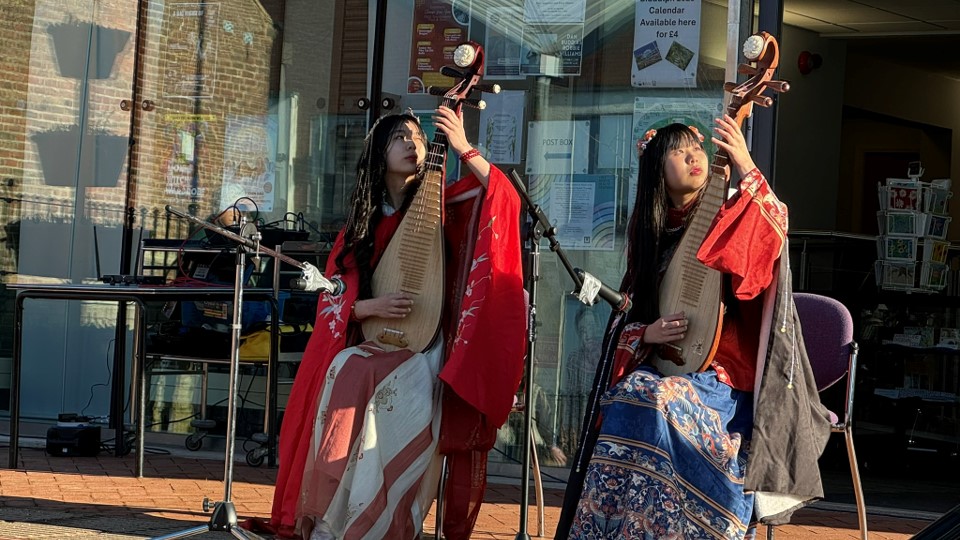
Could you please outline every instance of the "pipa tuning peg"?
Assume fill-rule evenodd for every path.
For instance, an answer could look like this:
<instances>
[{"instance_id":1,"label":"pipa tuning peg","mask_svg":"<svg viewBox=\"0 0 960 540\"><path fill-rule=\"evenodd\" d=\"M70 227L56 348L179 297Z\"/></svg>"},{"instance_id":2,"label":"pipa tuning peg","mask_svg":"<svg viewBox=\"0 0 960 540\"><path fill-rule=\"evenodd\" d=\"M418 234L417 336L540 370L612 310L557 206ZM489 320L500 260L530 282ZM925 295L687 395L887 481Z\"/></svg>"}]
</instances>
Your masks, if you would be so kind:
<instances>
[{"instance_id":1,"label":"pipa tuning peg","mask_svg":"<svg viewBox=\"0 0 960 540\"><path fill-rule=\"evenodd\" d=\"M773 105L773 100L771 97L763 95L755 95L750 97L751 101L752 101L757 105L764 107L769 107Z\"/></svg>"},{"instance_id":2,"label":"pipa tuning peg","mask_svg":"<svg viewBox=\"0 0 960 540\"><path fill-rule=\"evenodd\" d=\"M464 78L464 74L459 70L453 67L449 66L442 66L440 71L442 75L460 80Z\"/></svg>"},{"instance_id":3,"label":"pipa tuning peg","mask_svg":"<svg viewBox=\"0 0 960 540\"><path fill-rule=\"evenodd\" d=\"M462 100L462 104L469 107L481 110L485 109L486 105L485 101L481 99L465 99L467 100Z\"/></svg>"},{"instance_id":4,"label":"pipa tuning peg","mask_svg":"<svg viewBox=\"0 0 960 540\"><path fill-rule=\"evenodd\" d=\"M763 83L764 85L774 91L780 93L786 92L790 90L790 84L786 81L768 81Z\"/></svg>"},{"instance_id":5,"label":"pipa tuning peg","mask_svg":"<svg viewBox=\"0 0 960 540\"><path fill-rule=\"evenodd\" d=\"M483 92L495 94L499 94L501 91L501 86L498 84L483 84L481 85L476 85L475 89Z\"/></svg>"},{"instance_id":6,"label":"pipa tuning peg","mask_svg":"<svg viewBox=\"0 0 960 540\"><path fill-rule=\"evenodd\" d=\"M428 86L428 94L436 96L444 96L451 89L447 87L442 87Z\"/></svg>"}]
</instances>

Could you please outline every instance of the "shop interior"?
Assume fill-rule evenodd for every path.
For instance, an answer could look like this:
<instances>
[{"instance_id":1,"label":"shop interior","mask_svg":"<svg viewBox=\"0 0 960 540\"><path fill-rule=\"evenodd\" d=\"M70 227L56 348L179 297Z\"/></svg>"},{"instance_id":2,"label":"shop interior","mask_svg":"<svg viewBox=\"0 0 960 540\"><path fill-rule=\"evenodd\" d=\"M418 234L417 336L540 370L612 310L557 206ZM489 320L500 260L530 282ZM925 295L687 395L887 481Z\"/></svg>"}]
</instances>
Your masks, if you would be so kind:
<instances>
[{"instance_id":1,"label":"shop interior","mask_svg":"<svg viewBox=\"0 0 960 540\"><path fill-rule=\"evenodd\" d=\"M875 237L883 234L875 217L882 207L876 188L888 178L907 178L910 163L919 161L924 169L920 182L960 177L960 137L955 136L960 124L960 60L947 52L960 48L960 1L832 1L788 0L783 3L781 77L791 82L791 91L779 100L774 174L780 196L791 203L792 252L799 268L795 268L795 285L842 299L854 315L857 340L860 345L855 433L861 475L869 506L944 512L960 502L955 475L959 446L957 353L953 349L900 347L889 343L906 328L928 328L931 333L956 325L960 297L952 280L937 295L892 291L874 281ZM853 502L843 443L837 438L823 457L828 501ZM906 388L942 391L953 399L940 401L903 393ZM950 276L956 275L958 253L951 244L947 258ZM955 219L944 239L955 242L960 232ZM825 395L833 407L843 394ZM820 231L832 231L827 238Z\"/></svg>"}]
</instances>

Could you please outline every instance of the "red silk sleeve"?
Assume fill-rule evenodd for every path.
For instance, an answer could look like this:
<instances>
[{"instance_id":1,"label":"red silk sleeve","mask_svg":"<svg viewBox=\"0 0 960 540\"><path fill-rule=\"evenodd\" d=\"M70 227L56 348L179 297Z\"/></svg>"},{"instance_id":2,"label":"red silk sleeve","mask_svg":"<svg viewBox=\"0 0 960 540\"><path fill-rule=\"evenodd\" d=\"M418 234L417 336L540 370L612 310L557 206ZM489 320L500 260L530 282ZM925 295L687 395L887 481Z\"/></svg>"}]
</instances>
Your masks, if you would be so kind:
<instances>
[{"instance_id":1,"label":"red silk sleeve","mask_svg":"<svg viewBox=\"0 0 960 540\"><path fill-rule=\"evenodd\" d=\"M639 323L630 323L625 326L619 339L617 348L614 354L614 361L609 389L613 387L634 370L650 353L653 348L642 341L647 325Z\"/></svg>"},{"instance_id":2,"label":"red silk sleeve","mask_svg":"<svg viewBox=\"0 0 960 540\"><path fill-rule=\"evenodd\" d=\"M476 230L465 232L476 236L475 244L467 262L469 270L465 290L453 335L445 337L453 342L440 376L463 401L482 413L493 427L505 423L521 378L526 350L526 310L521 259L521 247L519 230L520 198L507 177L497 167L491 167L487 188L482 193L483 199ZM448 202L461 193L479 185L479 181L471 175L450 186L445 195Z\"/></svg>"},{"instance_id":3,"label":"red silk sleeve","mask_svg":"<svg viewBox=\"0 0 960 540\"><path fill-rule=\"evenodd\" d=\"M771 284L775 262L779 259L785 241L788 223L786 206L777 199L763 175L755 168L741 180L738 193L725 204L718 213L697 255L699 260L708 267L732 275L732 283L736 297L742 300L753 299Z\"/></svg>"}]
</instances>

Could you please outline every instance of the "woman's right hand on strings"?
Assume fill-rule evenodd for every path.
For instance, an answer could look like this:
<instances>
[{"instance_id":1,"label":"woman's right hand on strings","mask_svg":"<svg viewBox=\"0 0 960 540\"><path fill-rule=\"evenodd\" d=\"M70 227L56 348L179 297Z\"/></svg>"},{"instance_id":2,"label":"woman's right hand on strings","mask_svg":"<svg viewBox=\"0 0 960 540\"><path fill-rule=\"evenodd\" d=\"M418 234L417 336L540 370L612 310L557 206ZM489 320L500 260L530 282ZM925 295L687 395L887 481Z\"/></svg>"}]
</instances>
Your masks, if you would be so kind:
<instances>
[{"instance_id":1,"label":"woman's right hand on strings","mask_svg":"<svg viewBox=\"0 0 960 540\"><path fill-rule=\"evenodd\" d=\"M371 317L390 318L404 318L412 312L412 308L414 303L411 297L406 293L390 293L379 297L357 301L354 305L354 317L361 320Z\"/></svg>"},{"instance_id":2,"label":"woman's right hand on strings","mask_svg":"<svg viewBox=\"0 0 960 540\"><path fill-rule=\"evenodd\" d=\"M665 316L646 327L643 336L643 342L649 344L661 344L682 340L688 328L688 320L685 316L684 312L674 314Z\"/></svg>"}]
</instances>

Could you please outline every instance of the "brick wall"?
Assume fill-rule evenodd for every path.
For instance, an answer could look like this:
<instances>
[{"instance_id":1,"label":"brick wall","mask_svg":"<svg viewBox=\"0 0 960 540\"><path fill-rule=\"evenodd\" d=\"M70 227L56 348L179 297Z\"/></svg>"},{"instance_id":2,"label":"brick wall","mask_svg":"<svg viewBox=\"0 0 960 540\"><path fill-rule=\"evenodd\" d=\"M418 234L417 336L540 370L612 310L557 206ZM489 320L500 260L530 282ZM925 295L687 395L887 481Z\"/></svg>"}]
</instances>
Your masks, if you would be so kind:
<instances>
[{"instance_id":1,"label":"brick wall","mask_svg":"<svg viewBox=\"0 0 960 540\"><path fill-rule=\"evenodd\" d=\"M270 17L254 2L231 0L209 8L203 16L191 16L192 8L168 3L163 13L150 13L149 19L159 22L160 32L147 35L147 45L142 56L142 99L155 102L156 108L141 115L134 155L135 208L162 223L162 208L167 204L188 208L203 217L235 201L221 201L221 183L232 174L242 177L254 176L265 167L265 124L271 99L270 90L271 57L279 42ZM202 33L202 55L198 57L196 43ZM197 85L190 84L190 77L199 76ZM153 228L154 224L147 220L146 227Z\"/></svg>"},{"instance_id":2,"label":"brick wall","mask_svg":"<svg viewBox=\"0 0 960 540\"><path fill-rule=\"evenodd\" d=\"M33 23L34 0L11 0L5 4L5 15L0 21L0 50L6 51L0 57L0 73L3 77L3 82L0 86L0 194L3 198L0 202L0 234L5 240L0 246L0 271L9 272L16 270L14 263L19 232L16 222L19 218L19 205L15 200L21 193L18 188L21 183L24 157L27 93L30 58L30 47Z\"/></svg>"},{"instance_id":3,"label":"brick wall","mask_svg":"<svg viewBox=\"0 0 960 540\"><path fill-rule=\"evenodd\" d=\"M5 51L0 57L0 76L4 77L0 88L0 229L0 280L16 270L15 258L19 239L19 214L20 204L16 199L20 197L25 143L26 106L30 57L30 46L33 22L34 0L7 0L4 6L4 15L0 20L0 50ZM13 304L14 294L0 286L0 329L8 329L0 334L0 356L10 356L12 352ZM0 366L0 372L9 373L9 367ZM9 396L8 392L1 392L0 398Z\"/></svg>"},{"instance_id":4,"label":"brick wall","mask_svg":"<svg viewBox=\"0 0 960 540\"><path fill-rule=\"evenodd\" d=\"M0 88L0 195L8 200L0 207L0 225L7 226L20 219L72 220L74 204L93 224L114 225L121 223L127 186L127 161L121 169L104 171L108 156L100 152L92 162L80 161L80 197L76 197L76 159L70 151L84 155L92 148L105 148L107 139L121 140L121 154L130 131L131 113L121 110L120 103L133 97L136 27L136 13L129 0L103 0L91 8L87 2L65 3L53 0L7 0L0 26L0 44L5 52L0 61L4 83ZM149 12L142 66L143 99L155 102L153 111L143 111L134 155L133 198L138 215L148 215L167 204L192 204L200 214L212 212L218 206L225 159L241 156L242 166L260 166L262 147L249 148L249 138L235 137L236 147L225 149L227 125L241 125L239 119L261 119L268 113L270 62L277 34L268 15L254 2L235 0L211 4L204 16L191 16L192 5L167 3L163 9ZM177 160L192 182L196 195L180 196L168 189ZM82 38L58 56L53 35L65 36L77 27ZM185 133L195 136L195 166L177 153ZM198 74L205 78L201 99L190 99L191 87L175 84ZM100 29L94 33L94 59L77 48L87 46L89 23ZM197 59L197 48L185 47L203 30L204 58ZM120 44L112 70L106 71L111 41ZM72 68L81 74L86 61L93 63L86 78L60 72ZM3 270L13 271L13 257L3 257ZM55 139L44 152L44 140ZM70 129L84 137L61 133ZM45 175L43 160L51 161ZM68 173L51 175L52 169Z\"/></svg>"},{"instance_id":5,"label":"brick wall","mask_svg":"<svg viewBox=\"0 0 960 540\"><path fill-rule=\"evenodd\" d=\"M211 3L200 17L198 4L156 3L145 16L140 83L143 89L135 108L144 100L154 101L154 110L137 109L136 143L131 159L126 156L133 112L121 110L121 101L133 99L137 30L136 2L129 0L70 1L54 0L4 0L0 31L0 162L0 277L16 274L21 221L67 223L83 219L83 226L117 227L123 223L128 190L128 170L133 163L129 193L136 216L135 227L145 226L153 236L181 237L187 233L182 223L169 224L163 209L166 204L185 207L203 217L219 209L225 163L254 170L263 166L262 126L257 123L269 112L271 63L280 44L271 18L255 1L223 0ZM0 328L12 328L12 293L0 285ZM199 74L206 78L200 99L191 98L192 87L174 84ZM195 136L195 163L184 160L180 145L187 135ZM192 182L193 193L179 194L171 187L178 174ZM9 355L12 331L0 333L0 357ZM230 125L247 136L232 136L226 132ZM58 50L56 42L69 42L73 32L75 40ZM202 43L203 56L199 58L197 43Z\"/></svg>"}]
</instances>

